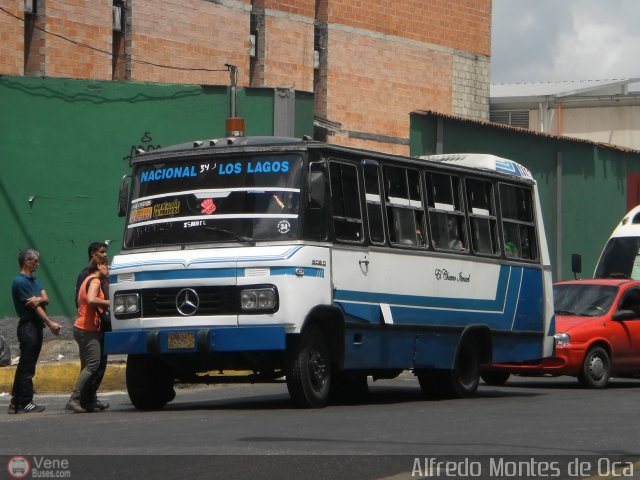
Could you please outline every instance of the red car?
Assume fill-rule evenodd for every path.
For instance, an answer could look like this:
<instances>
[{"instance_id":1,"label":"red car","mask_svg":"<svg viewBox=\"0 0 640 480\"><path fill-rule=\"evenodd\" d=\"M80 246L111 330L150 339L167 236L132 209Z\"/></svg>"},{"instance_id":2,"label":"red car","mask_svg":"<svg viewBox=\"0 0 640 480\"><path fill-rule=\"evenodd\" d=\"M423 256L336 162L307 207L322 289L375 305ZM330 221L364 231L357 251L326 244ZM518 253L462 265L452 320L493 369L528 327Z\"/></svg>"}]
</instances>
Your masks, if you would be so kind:
<instances>
[{"instance_id":1,"label":"red car","mask_svg":"<svg viewBox=\"0 0 640 480\"><path fill-rule=\"evenodd\" d=\"M564 375L575 376L582 385L592 388L604 388L612 375L621 376L640 375L640 281L617 279L594 279L558 282L554 284L555 336L555 348L554 355L535 362L518 364L494 364L483 368L482 378L488 385L500 385L505 383L511 374L527 376L551 374L555 376Z\"/></svg>"}]
</instances>

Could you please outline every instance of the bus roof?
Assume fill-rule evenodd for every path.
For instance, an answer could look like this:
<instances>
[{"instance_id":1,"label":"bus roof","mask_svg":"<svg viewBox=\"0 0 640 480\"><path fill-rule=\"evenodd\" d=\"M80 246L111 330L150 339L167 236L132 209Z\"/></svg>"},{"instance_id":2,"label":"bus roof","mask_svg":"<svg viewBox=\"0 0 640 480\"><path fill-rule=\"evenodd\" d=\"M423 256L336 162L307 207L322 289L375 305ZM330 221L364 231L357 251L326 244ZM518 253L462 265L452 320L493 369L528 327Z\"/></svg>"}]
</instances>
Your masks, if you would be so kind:
<instances>
[{"instance_id":1,"label":"bus roof","mask_svg":"<svg viewBox=\"0 0 640 480\"><path fill-rule=\"evenodd\" d=\"M467 153L463 154L447 154L439 155L419 156L420 159L435 161L452 164L460 165L497 172L523 178L533 179L531 172L525 167L512 160L489 154Z\"/></svg>"},{"instance_id":2,"label":"bus roof","mask_svg":"<svg viewBox=\"0 0 640 480\"><path fill-rule=\"evenodd\" d=\"M200 140L173 145L146 152L140 150L137 155L132 157L130 162L131 166L176 156L181 157L226 151L235 152L239 149L257 151L276 149L280 151L297 151L314 148L327 149L348 154L358 154L374 159L386 158L404 161L425 161L445 164L456 167L478 169L500 174L512 176L530 181L534 181L533 177L527 168L511 160L489 154L470 153L434 155L411 157L381 152L368 151L353 147L316 141L306 136L302 138L267 136L240 136L205 140Z\"/></svg>"}]
</instances>

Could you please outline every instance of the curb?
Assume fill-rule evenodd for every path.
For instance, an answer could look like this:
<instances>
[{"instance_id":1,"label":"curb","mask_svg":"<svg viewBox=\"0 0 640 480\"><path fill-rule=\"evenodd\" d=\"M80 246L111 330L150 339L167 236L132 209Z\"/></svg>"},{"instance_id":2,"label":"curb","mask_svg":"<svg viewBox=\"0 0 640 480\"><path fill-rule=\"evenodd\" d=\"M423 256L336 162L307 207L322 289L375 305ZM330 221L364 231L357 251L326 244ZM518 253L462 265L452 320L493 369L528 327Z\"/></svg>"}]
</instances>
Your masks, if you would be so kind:
<instances>
[{"instance_id":1,"label":"curb","mask_svg":"<svg viewBox=\"0 0 640 480\"><path fill-rule=\"evenodd\" d=\"M39 394L48 393L68 393L72 392L80 370L80 361L61 361L59 362L46 362L38 363L36 367L36 373L33 380L35 392ZM126 390L125 377L125 361L108 362L103 380L100 387L100 391L121 391ZM8 366L4 367L0 367L0 393L11 393L16 369L16 366Z\"/></svg>"}]
</instances>

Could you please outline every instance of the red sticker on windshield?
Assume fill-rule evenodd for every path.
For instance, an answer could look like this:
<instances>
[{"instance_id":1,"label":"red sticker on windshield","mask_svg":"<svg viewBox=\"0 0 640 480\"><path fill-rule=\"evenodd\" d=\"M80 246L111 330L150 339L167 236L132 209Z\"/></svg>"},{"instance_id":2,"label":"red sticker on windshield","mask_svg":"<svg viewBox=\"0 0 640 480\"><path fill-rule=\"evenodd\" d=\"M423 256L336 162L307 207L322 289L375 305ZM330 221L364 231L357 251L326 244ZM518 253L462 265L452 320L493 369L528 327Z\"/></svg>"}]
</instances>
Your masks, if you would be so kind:
<instances>
[{"instance_id":1,"label":"red sticker on windshield","mask_svg":"<svg viewBox=\"0 0 640 480\"><path fill-rule=\"evenodd\" d=\"M209 215L216 211L216 206L212 199L209 198L202 201L200 205L202 209L201 213Z\"/></svg>"}]
</instances>

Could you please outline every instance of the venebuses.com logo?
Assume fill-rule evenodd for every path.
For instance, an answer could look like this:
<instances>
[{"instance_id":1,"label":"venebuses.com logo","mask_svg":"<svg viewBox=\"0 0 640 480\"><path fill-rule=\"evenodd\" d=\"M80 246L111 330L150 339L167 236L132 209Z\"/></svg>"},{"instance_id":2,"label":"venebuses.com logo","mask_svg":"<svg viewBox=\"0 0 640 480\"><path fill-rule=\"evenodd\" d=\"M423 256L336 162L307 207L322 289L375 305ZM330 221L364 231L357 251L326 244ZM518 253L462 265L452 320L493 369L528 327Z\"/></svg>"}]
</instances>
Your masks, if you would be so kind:
<instances>
[{"instance_id":1,"label":"venebuses.com logo","mask_svg":"<svg viewBox=\"0 0 640 480\"><path fill-rule=\"evenodd\" d=\"M53 458L42 456L34 456L29 459L23 456L14 456L8 459L7 467L7 471L10 477L15 479L34 478L50 478L63 479L71 478L70 463L68 459L64 458Z\"/></svg>"},{"instance_id":2,"label":"venebuses.com logo","mask_svg":"<svg viewBox=\"0 0 640 480\"><path fill-rule=\"evenodd\" d=\"M25 478L29 475L31 468L30 464L27 458L20 456L14 456L9 459L7 466L7 470L9 474L12 478L20 479Z\"/></svg>"}]
</instances>

